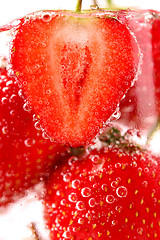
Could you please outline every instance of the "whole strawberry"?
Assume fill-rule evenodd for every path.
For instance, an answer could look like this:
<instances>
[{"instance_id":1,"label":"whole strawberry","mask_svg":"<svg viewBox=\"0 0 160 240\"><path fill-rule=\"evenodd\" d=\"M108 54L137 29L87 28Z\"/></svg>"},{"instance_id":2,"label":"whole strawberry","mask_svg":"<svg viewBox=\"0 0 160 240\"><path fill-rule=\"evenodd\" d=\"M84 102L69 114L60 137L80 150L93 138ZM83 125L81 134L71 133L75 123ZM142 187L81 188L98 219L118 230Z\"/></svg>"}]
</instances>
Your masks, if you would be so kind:
<instances>
[{"instance_id":1,"label":"whole strawberry","mask_svg":"<svg viewBox=\"0 0 160 240\"><path fill-rule=\"evenodd\" d=\"M147 151L144 151L130 143L124 137L120 137L119 142L114 136L114 143L105 146L99 150L95 149L81 158L71 157L65 163L57 165L53 174L47 185L47 192L44 199L45 209L45 217L47 226L50 232L51 239L94 240L105 239L120 240L130 239L143 240L149 239L151 240L160 239L160 173L160 160Z\"/></svg>"},{"instance_id":2,"label":"whole strawberry","mask_svg":"<svg viewBox=\"0 0 160 240\"><path fill-rule=\"evenodd\" d=\"M154 79L155 89L156 103L156 107L157 113L160 119L160 30L159 32L160 24L160 14L157 12L153 14L154 20L152 24L152 39L153 53L152 58L153 56L154 68Z\"/></svg>"},{"instance_id":3,"label":"whole strawberry","mask_svg":"<svg viewBox=\"0 0 160 240\"><path fill-rule=\"evenodd\" d=\"M119 17L123 23L124 21L128 27L134 34L136 38L140 48L143 55L141 70L138 76L137 80L132 88L130 88L125 97L120 104L120 108L121 116L120 121L125 124L133 127L145 130L150 130L156 122L159 115L160 95L160 72L159 68L160 64L160 52L159 48L160 36L159 29L160 23L160 19L159 15L156 11L146 10L141 10L133 11L129 10L119 11Z\"/></svg>"},{"instance_id":4,"label":"whole strawberry","mask_svg":"<svg viewBox=\"0 0 160 240\"><path fill-rule=\"evenodd\" d=\"M6 69L0 69L0 142L0 206L12 201L21 194L24 195L24 190L25 190L40 182L40 181L45 175L49 168L57 159L59 155L66 151L66 147L59 144L51 143L50 140L44 138L40 129L40 125L35 124L35 117L34 112L29 109L24 97L20 96L22 93L14 79L15 78L8 77Z\"/></svg>"}]
</instances>

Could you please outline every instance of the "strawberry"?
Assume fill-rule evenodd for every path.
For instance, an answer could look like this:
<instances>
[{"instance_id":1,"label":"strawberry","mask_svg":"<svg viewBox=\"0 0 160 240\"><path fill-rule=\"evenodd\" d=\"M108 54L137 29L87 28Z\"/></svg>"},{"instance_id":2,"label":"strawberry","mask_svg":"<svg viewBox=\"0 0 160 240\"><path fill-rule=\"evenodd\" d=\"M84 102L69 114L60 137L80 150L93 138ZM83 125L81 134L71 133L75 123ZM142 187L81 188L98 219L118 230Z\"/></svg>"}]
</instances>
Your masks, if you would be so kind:
<instances>
[{"instance_id":1,"label":"strawberry","mask_svg":"<svg viewBox=\"0 0 160 240\"><path fill-rule=\"evenodd\" d=\"M31 187L40 182L54 162L57 160L59 155L66 151L66 147L56 143L51 143L49 140L42 137L42 131L37 123L35 125L35 116L34 112L27 108L27 103L25 99L21 97L22 93L13 77L8 77L6 69L1 68L0 71L1 75L0 76L0 183L0 206L4 205L11 202L16 199L17 196L24 196L24 192Z\"/></svg>"},{"instance_id":2,"label":"strawberry","mask_svg":"<svg viewBox=\"0 0 160 240\"><path fill-rule=\"evenodd\" d=\"M160 96L159 91L160 82L159 78L160 52L159 47L160 35L158 29L160 22L157 11L145 10L132 11L130 10L119 11L119 19L127 25L135 35L143 55L143 60L140 73L137 80L132 88L130 88L125 97L120 104L120 108L121 116L120 121L130 127L133 127L145 130L149 130L153 127L157 120L157 116L159 111Z\"/></svg>"},{"instance_id":3,"label":"strawberry","mask_svg":"<svg viewBox=\"0 0 160 240\"><path fill-rule=\"evenodd\" d=\"M153 54L152 54L154 65L154 80L155 88L156 104L157 110L156 108L159 117L160 119L160 34L159 30L160 26L160 14L156 12L154 13L153 14L154 20L152 24L152 38Z\"/></svg>"},{"instance_id":4,"label":"strawberry","mask_svg":"<svg viewBox=\"0 0 160 240\"><path fill-rule=\"evenodd\" d=\"M56 166L52 176L46 184L47 191L44 197L44 213L47 227L50 233L50 239L91 240L107 239L118 240L132 239L141 240L151 240L160 239L160 193L159 189L160 185L160 161L159 157L153 156L148 150L143 150L128 141L125 136L119 137L119 133L116 131L112 137L115 141L107 144L99 150L94 149L80 158L72 157Z\"/></svg>"},{"instance_id":5,"label":"strawberry","mask_svg":"<svg viewBox=\"0 0 160 240\"><path fill-rule=\"evenodd\" d=\"M12 69L15 74L20 86L24 91L31 106L40 118L40 122L43 128L50 137L58 142L68 144L74 147L86 145L93 139L105 123L115 111L119 102L131 85L137 73L139 58L139 52L136 41L128 29L116 19L116 12L102 12L74 13L66 11L43 11L31 14L21 19L19 24L15 29L10 52Z\"/></svg>"}]
</instances>

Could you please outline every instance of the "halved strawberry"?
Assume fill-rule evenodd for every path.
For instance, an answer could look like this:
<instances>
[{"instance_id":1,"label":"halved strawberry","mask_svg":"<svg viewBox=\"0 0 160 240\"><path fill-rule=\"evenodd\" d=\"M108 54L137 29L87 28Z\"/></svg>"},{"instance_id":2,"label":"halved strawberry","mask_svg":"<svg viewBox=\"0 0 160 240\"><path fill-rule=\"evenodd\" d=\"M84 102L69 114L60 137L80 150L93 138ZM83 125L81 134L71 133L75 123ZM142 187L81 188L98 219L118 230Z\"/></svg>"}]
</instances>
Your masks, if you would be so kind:
<instances>
[{"instance_id":1,"label":"halved strawberry","mask_svg":"<svg viewBox=\"0 0 160 240\"><path fill-rule=\"evenodd\" d=\"M139 51L134 38L128 29L116 19L116 12L101 12L78 14L65 11L45 11L29 15L22 19L21 22L15 30L15 35L12 42L11 55L11 64L20 85L24 90L31 105L40 117L41 125L50 137L55 140L73 146L80 146L90 142L99 131L102 126L116 109L117 105L132 83L137 71L139 59Z\"/></svg>"},{"instance_id":2,"label":"halved strawberry","mask_svg":"<svg viewBox=\"0 0 160 240\"><path fill-rule=\"evenodd\" d=\"M72 157L61 164L57 165L53 174L47 185L47 193L44 198L46 223L49 230L51 239L94 240L104 240L108 239L117 240L125 240L129 239L144 240L148 239L153 240L160 238L160 171L160 162L159 158L154 156L149 152L141 149L128 141L124 136L117 139L119 133L115 133L116 142L105 146L99 150L95 149L82 158Z\"/></svg>"},{"instance_id":3,"label":"halved strawberry","mask_svg":"<svg viewBox=\"0 0 160 240\"><path fill-rule=\"evenodd\" d=\"M59 155L64 153L66 150L66 146L55 143L51 143L50 140L42 138L42 132L39 125L35 123L35 117L34 112L27 108L26 100L20 96L22 92L19 88L14 78L8 77L6 69L0 69L0 142L0 206L13 201L20 195L24 196L24 191L40 182L54 162L58 159Z\"/></svg>"}]
</instances>

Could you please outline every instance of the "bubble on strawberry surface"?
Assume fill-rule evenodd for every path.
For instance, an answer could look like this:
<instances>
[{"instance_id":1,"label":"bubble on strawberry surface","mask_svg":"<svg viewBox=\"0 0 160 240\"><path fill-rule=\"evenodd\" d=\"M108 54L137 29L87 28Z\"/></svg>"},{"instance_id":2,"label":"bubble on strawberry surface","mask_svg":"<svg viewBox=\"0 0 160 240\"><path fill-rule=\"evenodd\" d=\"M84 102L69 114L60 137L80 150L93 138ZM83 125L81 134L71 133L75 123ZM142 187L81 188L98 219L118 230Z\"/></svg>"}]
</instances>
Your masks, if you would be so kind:
<instances>
[{"instance_id":1,"label":"bubble on strawberry surface","mask_svg":"<svg viewBox=\"0 0 160 240\"><path fill-rule=\"evenodd\" d=\"M68 163L70 166L74 165L78 159L77 157L73 156L69 158ZM75 179L75 181L76 181L76 180Z\"/></svg>"},{"instance_id":2,"label":"bubble on strawberry surface","mask_svg":"<svg viewBox=\"0 0 160 240\"><path fill-rule=\"evenodd\" d=\"M72 181L72 188L74 188L75 189L80 187L80 180L76 179Z\"/></svg>"},{"instance_id":3,"label":"bubble on strawberry surface","mask_svg":"<svg viewBox=\"0 0 160 240\"><path fill-rule=\"evenodd\" d=\"M107 191L108 189L107 184L102 184L101 188L103 189L101 190Z\"/></svg>"},{"instance_id":4,"label":"bubble on strawberry surface","mask_svg":"<svg viewBox=\"0 0 160 240\"><path fill-rule=\"evenodd\" d=\"M94 156L90 155L90 158L93 163L98 163L99 161L99 156L97 155L92 155Z\"/></svg>"},{"instance_id":5,"label":"bubble on strawberry surface","mask_svg":"<svg viewBox=\"0 0 160 240\"><path fill-rule=\"evenodd\" d=\"M66 239L70 239L72 237L70 232L69 231L65 231L63 234L63 237Z\"/></svg>"},{"instance_id":6,"label":"bubble on strawberry surface","mask_svg":"<svg viewBox=\"0 0 160 240\"><path fill-rule=\"evenodd\" d=\"M25 99L25 97L24 93L22 89L19 89L18 94L18 95L24 99Z\"/></svg>"},{"instance_id":7,"label":"bubble on strawberry surface","mask_svg":"<svg viewBox=\"0 0 160 240\"><path fill-rule=\"evenodd\" d=\"M85 209L85 205L83 201L78 201L76 204L76 209L80 210L81 211Z\"/></svg>"},{"instance_id":8,"label":"bubble on strawberry surface","mask_svg":"<svg viewBox=\"0 0 160 240\"><path fill-rule=\"evenodd\" d=\"M82 189L81 192L82 196L85 197L89 197L91 194L91 189L87 187L86 187Z\"/></svg>"},{"instance_id":9,"label":"bubble on strawberry surface","mask_svg":"<svg viewBox=\"0 0 160 240\"><path fill-rule=\"evenodd\" d=\"M112 227L113 226L114 226L118 224L118 221L114 220L111 222Z\"/></svg>"},{"instance_id":10,"label":"bubble on strawberry surface","mask_svg":"<svg viewBox=\"0 0 160 240\"><path fill-rule=\"evenodd\" d=\"M65 206L67 202L66 199L62 199L60 203L61 205Z\"/></svg>"},{"instance_id":11,"label":"bubble on strawberry surface","mask_svg":"<svg viewBox=\"0 0 160 240\"><path fill-rule=\"evenodd\" d=\"M2 128L2 132L5 136L8 132L8 128L9 127L5 126L3 127Z\"/></svg>"},{"instance_id":12,"label":"bubble on strawberry surface","mask_svg":"<svg viewBox=\"0 0 160 240\"><path fill-rule=\"evenodd\" d=\"M8 98L4 97L1 98L1 103L3 104L7 104L8 102Z\"/></svg>"},{"instance_id":13,"label":"bubble on strawberry surface","mask_svg":"<svg viewBox=\"0 0 160 240\"><path fill-rule=\"evenodd\" d=\"M71 173L67 173L63 175L63 181L65 182L69 182L71 178Z\"/></svg>"},{"instance_id":14,"label":"bubble on strawberry surface","mask_svg":"<svg viewBox=\"0 0 160 240\"><path fill-rule=\"evenodd\" d=\"M35 143L35 139L29 138L27 138L24 142L25 146L28 147L32 147Z\"/></svg>"},{"instance_id":15,"label":"bubble on strawberry surface","mask_svg":"<svg viewBox=\"0 0 160 240\"><path fill-rule=\"evenodd\" d=\"M90 207L94 207L96 204L96 199L94 198L90 198L88 202L88 203Z\"/></svg>"},{"instance_id":16,"label":"bubble on strawberry surface","mask_svg":"<svg viewBox=\"0 0 160 240\"><path fill-rule=\"evenodd\" d=\"M45 139L50 139L49 135L44 131L42 133L42 137Z\"/></svg>"},{"instance_id":17,"label":"bubble on strawberry surface","mask_svg":"<svg viewBox=\"0 0 160 240\"><path fill-rule=\"evenodd\" d=\"M118 181L115 181L111 182L111 187L116 188L118 185Z\"/></svg>"},{"instance_id":18,"label":"bubble on strawberry surface","mask_svg":"<svg viewBox=\"0 0 160 240\"><path fill-rule=\"evenodd\" d=\"M29 102L25 102L23 106L23 109L26 111L30 112L32 110L30 106Z\"/></svg>"},{"instance_id":19,"label":"bubble on strawberry surface","mask_svg":"<svg viewBox=\"0 0 160 240\"><path fill-rule=\"evenodd\" d=\"M138 234L141 235L143 234L143 228L138 228L137 231Z\"/></svg>"},{"instance_id":20,"label":"bubble on strawberry surface","mask_svg":"<svg viewBox=\"0 0 160 240\"><path fill-rule=\"evenodd\" d=\"M110 204L112 204L115 200L114 196L112 195L107 195L106 198L106 202Z\"/></svg>"},{"instance_id":21,"label":"bubble on strawberry surface","mask_svg":"<svg viewBox=\"0 0 160 240\"><path fill-rule=\"evenodd\" d=\"M121 186L116 189L116 193L118 197L122 198L127 196L128 192L127 188L123 186Z\"/></svg>"},{"instance_id":22,"label":"bubble on strawberry surface","mask_svg":"<svg viewBox=\"0 0 160 240\"><path fill-rule=\"evenodd\" d=\"M122 206L117 206L116 205L115 210L120 213L122 210Z\"/></svg>"},{"instance_id":23,"label":"bubble on strawberry surface","mask_svg":"<svg viewBox=\"0 0 160 240\"><path fill-rule=\"evenodd\" d=\"M42 129L41 125L39 121L37 121L37 123L36 121L34 125L37 130L42 130Z\"/></svg>"},{"instance_id":24,"label":"bubble on strawberry surface","mask_svg":"<svg viewBox=\"0 0 160 240\"><path fill-rule=\"evenodd\" d=\"M72 193L68 196L68 200L71 202L77 202L77 198L78 200L77 195L76 193Z\"/></svg>"}]
</instances>

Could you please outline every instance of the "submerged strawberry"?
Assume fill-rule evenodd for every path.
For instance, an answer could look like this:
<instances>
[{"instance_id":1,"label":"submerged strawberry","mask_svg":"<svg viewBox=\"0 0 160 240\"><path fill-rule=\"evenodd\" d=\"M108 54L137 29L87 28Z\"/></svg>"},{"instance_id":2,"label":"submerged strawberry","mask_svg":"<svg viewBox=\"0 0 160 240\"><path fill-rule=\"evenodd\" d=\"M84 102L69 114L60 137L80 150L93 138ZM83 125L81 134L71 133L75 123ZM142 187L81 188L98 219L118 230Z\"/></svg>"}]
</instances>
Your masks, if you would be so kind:
<instances>
[{"instance_id":1,"label":"submerged strawberry","mask_svg":"<svg viewBox=\"0 0 160 240\"><path fill-rule=\"evenodd\" d=\"M160 238L160 193L159 189L160 185L160 160L149 152L141 149L126 141L125 137L121 137L119 141L114 137L116 143L104 147L100 150L95 149L82 158L71 157L64 163L56 167L51 178L47 184L47 193L44 200L45 206L45 218L50 234L51 239L94 240L105 239L120 240L130 239L143 240L149 239L152 240Z\"/></svg>"},{"instance_id":2,"label":"submerged strawberry","mask_svg":"<svg viewBox=\"0 0 160 240\"><path fill-rule=\"evenodd\" d=\"M102 126L115 111L119 102L131 85L135 77L137 71L139 59L139 51L134 38L127 28L117 20L115 18L115 12L99 12L79 14L65 11L45 11L29 15L22 19L15 30L16 32L12 43L11 54L11 64L19 83L25 92L29 102L39 116L41 124L44 129L50 137L58 142L70 144L72 146L80 146L90 142L96 135Z\"/></svg>"},{"instance_id":3,"label":"submerged strawberry","mask_svg":"<svg viewBox=\"0 0 160 240\"><path fill-rule=\"evenodd\" d=\"M155 12L153 15L154 20L152 24L152 38L153 54L152 54L154 65L154 81L155 87L156 105L156 109L159 117L160 119L160 30L159 32L160 26L160 13Z\"/></svg>"},{"instance_id":4,"label":"submerged strawberry","mask_svg":"<svg viewBox=\"0 0 160 240\"><path fill-rule=\"evenodd\" d=\"M46 172L49 168L57 159L59 155L66 151L66 147L56 143L52 143L47 138L47 140L42 137L42 131L40 130L40 126L37 125L33 119L34 112L28 109L27 112L27 105L25 99L20 96L22 93L14 79L15 78L8 77L6 69L0 69L1 74L0 77L0 206L13 201L20 194L24 195L24 190L29 188L38 183L45 176Z\"/></svg>"},{"instance_id":5,"label":"submerged strawberry","mask_svg":"<svg viewBox=\"0 0 160 240\"><path fill-rule=\"evenodd\" d=\"M159 115L160 95L159 91L160 83L160 50L159 46L160 38L159 28L160 24L160 17L156 11L146 10L131 11L131 10L119 11L119 17L122 22L124 22L135 35L143 56L141 68L141 72L139 75L137 80L132 88L130 88L125 97L120 104L120 108L121 116L120 121L125 124L133 127L145 130L149 130L153 127L157 120L157 116Z\"/></svg>"}]
</instances>

